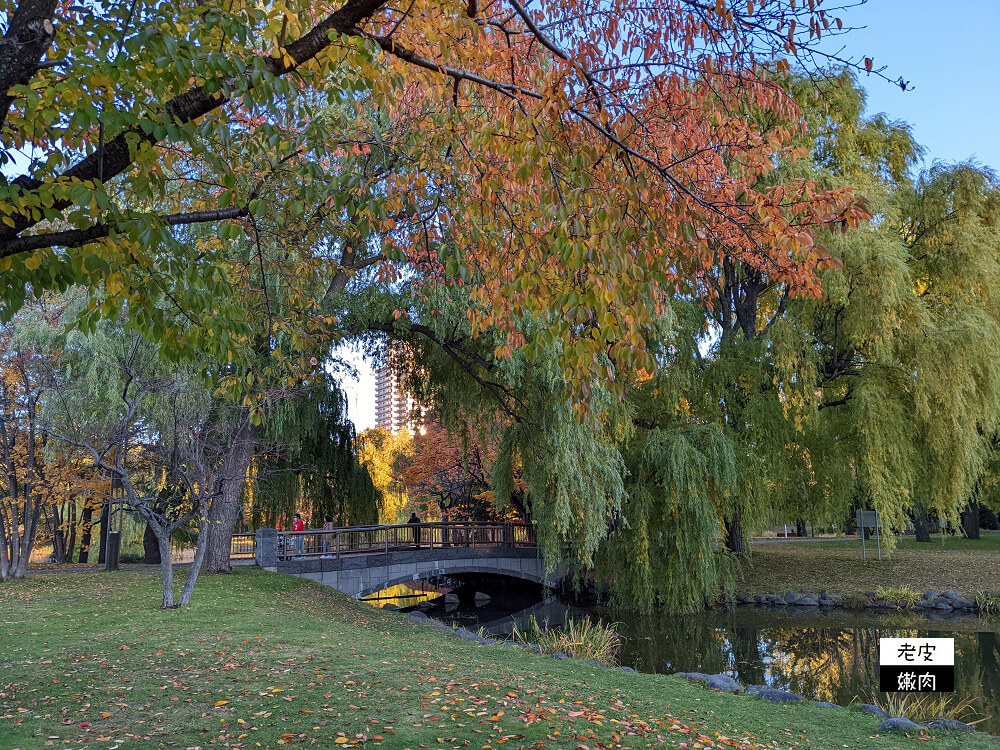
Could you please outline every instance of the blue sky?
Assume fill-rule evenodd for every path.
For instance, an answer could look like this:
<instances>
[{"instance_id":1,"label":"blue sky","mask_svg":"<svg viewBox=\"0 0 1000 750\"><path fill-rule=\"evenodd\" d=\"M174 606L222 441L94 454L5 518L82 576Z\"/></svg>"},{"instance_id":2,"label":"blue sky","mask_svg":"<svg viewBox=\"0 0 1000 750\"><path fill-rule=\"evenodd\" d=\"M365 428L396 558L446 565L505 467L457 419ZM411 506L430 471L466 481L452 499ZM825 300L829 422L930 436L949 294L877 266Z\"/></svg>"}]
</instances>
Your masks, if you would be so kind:
<instances>
[{"instance_id":1,"label":"blue sky","mask_svg":"<svg viewBox=\"0 0 1000 750\"><path fill-rule=\"evenodd\" d=\"M1000 0L870 0L864 5L841 14L846 26L866 26L842 38L846 54L873 57L875 67L888 66L885 74L911 81L914 90L905 92L873 76L860 80L869 92L869 112L882 112L912 124L916 140L927 149L926 159L953 162L975 157L980 163L1000 170L1000 10Z\"/></svg>"},{"instance_id":2,"label":"blue sky","mask_svg":"<svg viewBox=\"0 0 1000 750\"><path fill-rule=\"evenodd\" d=\"M841 14L846 26L862 27L839 39L836 46L844 45L844 54L856 58L873 57L875 67L887 66L886 74L893 78L901 76L912 83L913 90L906 92L874 76L860 78L869 94L869 113L881 112L912 124L916 140L926 148L925 163L962 161L974 157L979 163L1000 169L1000 0L870 0L864 5ZM360 379L343 378L342 384L349 398L349 414L359 431L374 425L374 377L369 365L357 351L341 350L340 354L358 369Z\"/></svg>"}]
</instances>

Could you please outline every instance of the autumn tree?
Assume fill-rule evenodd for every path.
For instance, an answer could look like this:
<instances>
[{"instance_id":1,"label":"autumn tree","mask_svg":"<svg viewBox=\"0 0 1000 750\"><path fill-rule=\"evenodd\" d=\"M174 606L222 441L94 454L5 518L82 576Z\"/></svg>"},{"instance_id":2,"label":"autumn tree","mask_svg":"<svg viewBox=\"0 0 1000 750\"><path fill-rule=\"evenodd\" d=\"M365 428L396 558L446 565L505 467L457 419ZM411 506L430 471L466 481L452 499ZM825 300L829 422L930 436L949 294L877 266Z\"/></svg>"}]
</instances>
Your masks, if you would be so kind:
<instances>
[{"instance_id":1,"label":"autumn tree","mask_svg":"<svg viewBox=\"0 0 1000 750\"><path fill-rule=\"evenodd\" d=\"M352 0L339 7L291 3L251 4L111 2L59 6L52 0L24 0L8 14L4 49L23 53L4 68L4 146L10 160L18 149L34 149L18 177L6 179L0 244L8 315L23 301L25 290L109 280L121 300L181 273L210 288L221 282L182 227L211 223L223 238L253 229L255 219L318 208L334 185L332 206L311 216L333 239L347 205L364 235L380 235L382 263L395 258L450 278L476 277L477 296L493 303L474 315L476 327L497 326L508 333L512 348L530 343L524 332L509 328L518 311L567 309L546 328L567 340L567 374L603 372L602 358L648 365L641 348L641 327L661 301L657 292L720 251L778 267L792 282L814 290L813 270L824 254L808 240L802 224L851 221L856 217L848 195L813 193L804 183L775 191L759 183L798 126L795 103L761 72L798 53L821 54L819 39L842 30L834 8L773 2L705 5L689 0L659 0L652 9L575 0L538 10L514 4L391 7L378 0ZM393 122L418 122L397 145L409 168L388 171L381 199L354 206L358 175L340 172L341 130L313 117L317 103L342 101L343 92L389 110ZM468 229L453 252L391 241L419 229L432 239L457 222ZM738 115L750 107L772 111L788 125L762 131L753 118ZM350 270L361 247L341 245L327 259ZM140 323L165 336L160 318L134 298ZM299 185L294 200L270 187L274 179ZM363 117L351 131L371 132ZM266 156L263 171L245 165ZM439 205L432 217L414 207ZM461 214L451 198L461 192ZM437 154L456 154L440 165Z\"/></svg>"},{"instance_id":2,"label":"autumn tree","mask_svg":"<svg viewBox=\"0 0 1000 750\"><path fill-rule=\"evenodd\" d=\"M357 452L359 463L368 473L374 486L382 495L380 522L394 524L403 520L403 511L409 499L402 477L403 465L413 454L413 434L408 430L401 430L395 434L384 428L376 427L364 430L357 438Z\"/></svg>"},{"instance_id":3,"label":"autumn tree","mask_svg":"<svg viewBox=\"0 0 1000 750\"><path fill-rule=\"evenodd\" d=\"M413 454L405 460L401 478L412 499L422 499L435 505L443 521L486 521L505 518L506 504L495 504L491 484L492 472L499 453L498 441L486 442L468 423L468 418L448 431L437 419L429 419L415 437ZM521 506L515 510L524 519L524 510Z\"/></svg>"},{"instance_id":4,"label":"autumn tree","mask_svg":"<svg viewBox=\"0 0 1000 750\"><path fill-rule=\"evenodd\" d=\"M767 179L801 127L798 107L771 75L795 56L823 55L820 40L843 30L836 3L656 1L653 6L573 0L533 7L518 2L392 5L376 0L350 0L346 3L88 2L63 7L51 0L22 0L8 13L1 59L3 147L10 166L0 191L3 314L10 316L31 292L79 283L100 296L83 316L88 327L126 306L135 328L173 354L198 350L232 366L225 376L238 380L263 363L305 354L301 336L335 338L335 318L312 317L313 329L290 317L286 347L272 347L274 279L309 280L339 293L365 269L387 282L410 273L420 296L436 285L464 286L470 337L489 336L499 359L519 353L569 384L547 428L583 418L603 399L594 389L619 392L630 370L656 366L645 340L676 287L688 285L725 256L762 270L806 294L818 293L816 271L828 256L810 229L855 224L865 214L846 188L819 189L807 179L778 185ZM235 486L213 510L208 569L227 569L228 537L241 511ZM233 304L219 304L249 289L269 328L255 329ZM563 533L579 521L563 517L575 504L558 500L549 519ZM265 258L272 228L287 238L270 269ZM250 413L262 418L266 386L244 396ZM559 473L577 471L569 438ZM250 449L231 457L234 466L250 466Z\"/></svg>"}]
</instances>

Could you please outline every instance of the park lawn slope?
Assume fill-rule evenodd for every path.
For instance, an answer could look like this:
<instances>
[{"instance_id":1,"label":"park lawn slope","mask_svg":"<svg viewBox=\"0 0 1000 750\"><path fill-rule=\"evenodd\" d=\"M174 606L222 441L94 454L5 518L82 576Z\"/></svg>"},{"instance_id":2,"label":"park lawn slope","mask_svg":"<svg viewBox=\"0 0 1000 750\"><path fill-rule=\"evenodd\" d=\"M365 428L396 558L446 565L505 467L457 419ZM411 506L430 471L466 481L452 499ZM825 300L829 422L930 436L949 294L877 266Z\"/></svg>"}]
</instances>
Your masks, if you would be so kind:
<instances>
[{"instance_id":1,"label":"park lawn slope","mask_svg":"<svg viewBox=\"0 0 1000 750\"><path fill-rule=\"evenodd\" d=\"M903 735L877 736L877 720L854 710L823 709L808 705L779 706L755 699L710 692L677 677L636 674L535 655L514 647L480 646L408 621L404 615L379 611L308 581L246 568L228 576L204 576L189 609L158 611L158 579L154 575L132 572L42 575L0 586L3 657L0 672L0 748L68 747L84 743L110 747L228 748L358 745L387 748L614 747L709 747L914 748L926 745ZM928 746L942 749L996 747L993 737L931 736Z\"/></svg>"},{"instance_id":2,"label":"park lawn slope","mask_svg":"<svg viewBox=\"0 0 1000 750\"><path fill-rule=\"evenodd\" d=\"M881 562L876 558L874 539L868 543L868 560L863 562L860 540L772 542L753 544L750 561L745 563L737 585L737 591L752 593L783 592L805 588L815 591L826 589L846 597L860 597L880 586L907 586L921 592L931 589L941 592L949 589L970 597L984 590L1000 590L1000 532L983 531L981 539L971 540L960 536L932 537L931 543L918 543L912 537L900 539L896 550L884 551Z\"/></svg>"}]
</instances>

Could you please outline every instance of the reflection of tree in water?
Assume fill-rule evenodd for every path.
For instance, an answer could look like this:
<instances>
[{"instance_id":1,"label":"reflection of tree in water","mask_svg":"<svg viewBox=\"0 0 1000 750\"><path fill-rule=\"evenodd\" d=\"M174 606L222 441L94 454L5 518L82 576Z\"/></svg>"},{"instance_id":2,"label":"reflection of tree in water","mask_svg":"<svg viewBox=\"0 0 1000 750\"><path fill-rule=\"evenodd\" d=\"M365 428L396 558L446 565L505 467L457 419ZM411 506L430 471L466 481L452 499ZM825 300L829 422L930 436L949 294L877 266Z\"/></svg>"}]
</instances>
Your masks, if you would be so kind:
<instances>
[{"instance_id":1,"label":"reflection of tree in water","mask_svg":"<svg viewBox=\"0 0 1000 750\"><path fill-rule=\"evenodd\" d=\"M727 641L721 632L696 618L658 615L630 618L619 621L619 631L625 639L622 651L621 660L623 664L634 664L641 672L668 673L686 671L697 671L709 673L728 672L732 667Z\"/></svg>"},{"instance_id":2,"label":"reflection of tree in water","mask_svg":"<svg viewBox=\"0 0 1000 750\"><path fill-rule=\"evenodd\" d=\"M767 670L767 683L785 688L809 698L847 703L857 696L866 698L877 686L878 641L879 633L875 628L842 628L808 627L792 629L769 629L765 631L766 651L772 655ZM899 633L908 636L916 635L915 630Z\"/></svg>"},{"instance_id":3,"label":"reflection of tree in water","mask_svg":"<svg viewBox=\"0 0 1000 750\"><path fill-rule=\"evenodd\" d=\"M983 723L981 728L994 733L1000 733L1000 665L998 665L998 640L995 632L977 633L979 675L972 681L981 687L983 697L982 705L977 708L985 715L992 714L992 719Z\"/></svg>"},{"instance_id":4,"label":"reflection of tree in water","mask_svg":"<svg viewBox=\"0 0 1000 750\"><path fill-rule=\"evenodd\" d=\"M766 652L762 641L760 637L758 628L749 626L736 626L730 630L730 641L733 654L737 680L746 685L755 684L762 684L764 680L764 665Z\"/></svg>"},{"instance_id":5,"label":"reflection of tree in water","mask_svg":"<svg viewBox=\"0 0 1000 750\"><path fill-rule=\"evenodd\" d=\"M754 612L725 616L671 616L660 614L641 617L608 616L604 619L617 622L625 640L621 663L635 665L640 671L666 673L689 671L730 674L744 684L768 684L790 690L811 699L829 700L846 705L857 697L867 701L878 688L878 638L883 637L954 637L956 646L956 697L977 697L976 710L993 718L977 726L983 730L1000 734L1000 640L995 632L930 631L869 620L869 627L825 626L814 621L793 624L786 617L778 627L773 626L776 617Z\"/></svg>"}]
</instances>

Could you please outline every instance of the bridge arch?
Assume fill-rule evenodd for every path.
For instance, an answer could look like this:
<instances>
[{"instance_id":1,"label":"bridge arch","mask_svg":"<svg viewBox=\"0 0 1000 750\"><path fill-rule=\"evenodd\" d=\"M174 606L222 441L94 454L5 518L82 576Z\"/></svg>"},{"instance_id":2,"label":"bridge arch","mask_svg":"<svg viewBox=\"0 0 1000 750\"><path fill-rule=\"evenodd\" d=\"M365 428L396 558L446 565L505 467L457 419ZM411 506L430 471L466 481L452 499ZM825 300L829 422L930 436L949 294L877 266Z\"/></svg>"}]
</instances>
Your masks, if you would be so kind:
<instances>
[{"instance_id":1,"label":"bridge arch","mask_svg":"<svg viewBox=\"0 0 1000 750\"><path fill-rule=\"evenodd\" d=\"M518 579L545 586L555 584L546 578L543 566L523 565L522 558L511 559L495 558L493 564L483 565L478 559L454 560L442 567L428 567L417 564L413 565L415 571L389 578L384 582L380 580L373 580L356 595L347 591L343 591L360 599L396 585L409 583L415 580L424 580L441 576L457 576L467 574L495 575ZM338 585L331 586L342 590Z\"/></svg>"}]
</instances>

